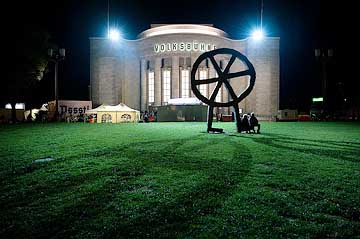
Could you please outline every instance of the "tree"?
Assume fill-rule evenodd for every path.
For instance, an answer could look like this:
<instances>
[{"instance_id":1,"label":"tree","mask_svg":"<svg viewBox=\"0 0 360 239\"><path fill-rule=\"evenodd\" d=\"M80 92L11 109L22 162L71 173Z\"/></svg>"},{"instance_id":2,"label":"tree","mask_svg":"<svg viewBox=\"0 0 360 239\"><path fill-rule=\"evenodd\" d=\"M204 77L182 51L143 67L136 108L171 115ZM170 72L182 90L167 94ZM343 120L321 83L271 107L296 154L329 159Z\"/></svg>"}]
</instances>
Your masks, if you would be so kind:
<instances>
[{"instance_id":1,"label":"tree","mask_svg":"<svg viewBox=\"0 0 360 239\"><path fill-rule=\"evenodd\" d=\"M4 92L1 92L3 102L9 102L12 107L12 121L16 123L16 115L15 104L19 102L25 102L31 105L32 91L43 77L47 69L48 63L47 50L51 47L50 38L50 34L36 26L26 26L24 31L15 34L13 45L8 51L9 57L7 62L8 66L6 68L7 73L5 76L5 86L2 87Z\"/></svg>"}]
</instances>

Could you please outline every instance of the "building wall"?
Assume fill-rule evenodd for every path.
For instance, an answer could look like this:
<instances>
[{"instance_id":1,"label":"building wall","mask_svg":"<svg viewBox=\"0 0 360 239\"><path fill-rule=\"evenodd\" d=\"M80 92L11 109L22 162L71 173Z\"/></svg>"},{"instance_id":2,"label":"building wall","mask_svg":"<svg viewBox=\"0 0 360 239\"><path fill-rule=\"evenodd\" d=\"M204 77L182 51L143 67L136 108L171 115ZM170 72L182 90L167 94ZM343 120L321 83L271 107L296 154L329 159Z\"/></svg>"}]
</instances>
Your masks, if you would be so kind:
<instances>
[{"instance_id":1,"label":"building wall","mask_svg":"<svg viewBox=\"0 0 360 239\"><path fill-rule=\"evenodd\" d=\"M279 107L280 67L279 44L279 38L267 38L259 42L248 40L247 55L248 59L252 62L256 71L256 81L254 89L250 95L248 102L250 106L250 110L255 109L254 112L257 112L257 115L263 118L272 117L276 116Z\"/></svg>"},{"instance_id":2,"label":"building wall","mask_svg":"<svg viewBox=\"0 0 360 239\"><path fill-rule=\"evenodd\" d=\"M94 106L102 104L113 104L124 103L133 108L144 111L149 108L148 95L148 71L154 71L155 85L155 102L151 105L156 106L165 105L162 88L163 78L162 71L166 69L171 69L171 98L181 97L181 70L187 68L191 70L189 66L181 65L180 58L184 58L186 64L186 58L191 59L190 67L203 52L199 51L176 51L154 52L154 44L189 42L208 43L219 48L232 48L247 56L254 66L256 73L255 87L248 97L238 104L245 112L255 112L259 117L270 119L276 116L279 105L279 81L280 75L279 38L266 38L260 42L256 42L251 39L239 40L234 40L221 36L214 36L198 34L169 34L133 40L121 40L117 42L113 42L105 38L90 38L90 70L92 97ZM247 79L235 79L231 80L232 85L238 93L247 87ZM200 66L208 72L208 77L215 77L215 71L210 61L207 68L204 61ZM215 59L222 62L224 69L230 58L226 55ZM223 85L222 94L222 101L226 102L229 98L227 91ZM238 71L243 69L242 65L238 63L234 64L231 71ZM207 89L210 95L216 84L211 83ZM225 107L222 112L230 112ZM190 91L190 97L195 95Z\"/></svg>"}]
</instances>

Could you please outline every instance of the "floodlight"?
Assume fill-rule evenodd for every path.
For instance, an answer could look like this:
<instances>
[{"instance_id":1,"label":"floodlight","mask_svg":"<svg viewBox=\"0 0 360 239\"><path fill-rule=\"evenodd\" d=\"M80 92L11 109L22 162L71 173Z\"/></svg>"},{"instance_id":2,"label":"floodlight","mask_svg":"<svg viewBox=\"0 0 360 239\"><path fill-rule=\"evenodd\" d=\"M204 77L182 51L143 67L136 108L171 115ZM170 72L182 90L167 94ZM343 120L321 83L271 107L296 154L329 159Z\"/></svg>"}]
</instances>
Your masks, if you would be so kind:
<instances>
[{"instance_id":1,"label":"floodlight","mask_svg":"<svg viewBox=\"0 0 360 239\"><path fill-rule=\"evenodd\" d=\"M110 29L108 37L110 39L113 41L118 41L120 37L120 32L116 29Z\"/></svg>"},{"instance_id":2,"label":"floodlight","mask_svg":"<svg viewBox=\"0 0 360 239\"><path fill-rule=\"evenodd\" d=\"M256 40L261 40L264 36L263 30L261 29L257 29L255 30L254 30L252 34L252 38Z\"/></svg>"}]
</instances>

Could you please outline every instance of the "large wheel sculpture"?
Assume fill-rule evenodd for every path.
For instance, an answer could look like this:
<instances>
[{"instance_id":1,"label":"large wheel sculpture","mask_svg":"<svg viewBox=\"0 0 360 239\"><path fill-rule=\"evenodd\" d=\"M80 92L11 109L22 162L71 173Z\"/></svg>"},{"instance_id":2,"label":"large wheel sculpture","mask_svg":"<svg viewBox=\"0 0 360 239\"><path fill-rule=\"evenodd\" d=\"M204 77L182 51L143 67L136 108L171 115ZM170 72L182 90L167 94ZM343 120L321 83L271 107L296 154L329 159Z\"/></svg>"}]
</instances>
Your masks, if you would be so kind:
<instances>
[{"instance_id":1,"label":"large wheel sculpture","mask_svg":"<svg viewBox=\"0 0 360 239\"><path fill-rule=\"evenodd\" d=\"M208 119L207 117L208 127L207 132L222 132L222 129L212 128L213 112L214 107L226 107L233 106L234 108L236 119L236 123L238 132L241 132L241 121L239 111L238 103L248 96L254 87L256 76L255 70L253 66L249 60L243 55L239 52L235 50L227 48L222 48L207 52L206 52L199 56L195 62L192 68L191 75L191 87L194 94L198 98L203 102L208 105ZM196 78L196 73L201 62L207 59L209 59L214 67L219 77L214 78L198 80ZM236 94L229 81L227 80L237 77L246 76L250 76L249 79L247 88L242 92L240 94ZM225 102L215 102L215 99L222 84L224 84L232 100ZM212 83L216 83L215 89L211 94L210 98L202 95L198 88L199 85L206 84L210 84ZM214 56L219 54L231 56L229 61L227 65L223 71L216 61ZM229 73L231 67L236 59L236 58L243 62L247 69L243 71L233 73Z\"/></svg>"}]
</instances>

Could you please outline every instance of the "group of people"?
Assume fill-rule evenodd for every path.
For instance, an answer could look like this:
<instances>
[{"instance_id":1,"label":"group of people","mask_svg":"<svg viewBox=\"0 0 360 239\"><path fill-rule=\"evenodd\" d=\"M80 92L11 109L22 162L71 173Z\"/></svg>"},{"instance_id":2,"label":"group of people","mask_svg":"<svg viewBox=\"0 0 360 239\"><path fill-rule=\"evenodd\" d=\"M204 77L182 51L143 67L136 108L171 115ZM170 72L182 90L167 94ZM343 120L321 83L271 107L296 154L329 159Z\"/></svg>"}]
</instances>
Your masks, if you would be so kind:
<instances>
[{"instance_id":1,"label":"group of people","mask_svg":"<svg viewBox=\"0 0 360 239\"><path fill-rule=\"evenodd\" d=\"M251 133L251 132L255 133L255 132L259 134L260 132L260 125L256 117L255 116L254 112L250 113L252 114L244 114L241 119L240 126L241 130L240 134L242 132ZM255 129L256 127L256 131Z\"/></svg>"},{"instance_id":2,"label":"group of people","mask_svg":"<svg viewBox=\"0 0 360 239\"><path fill-rule=\"evenodd\" d=\"M156 112L150 111L152 112L145 111L145 112L141 114L141 118L143 121L144 122L149 123L147 122L152 122L157 121L157 112L155 111Z\"/></svg>"}]
</instances>

